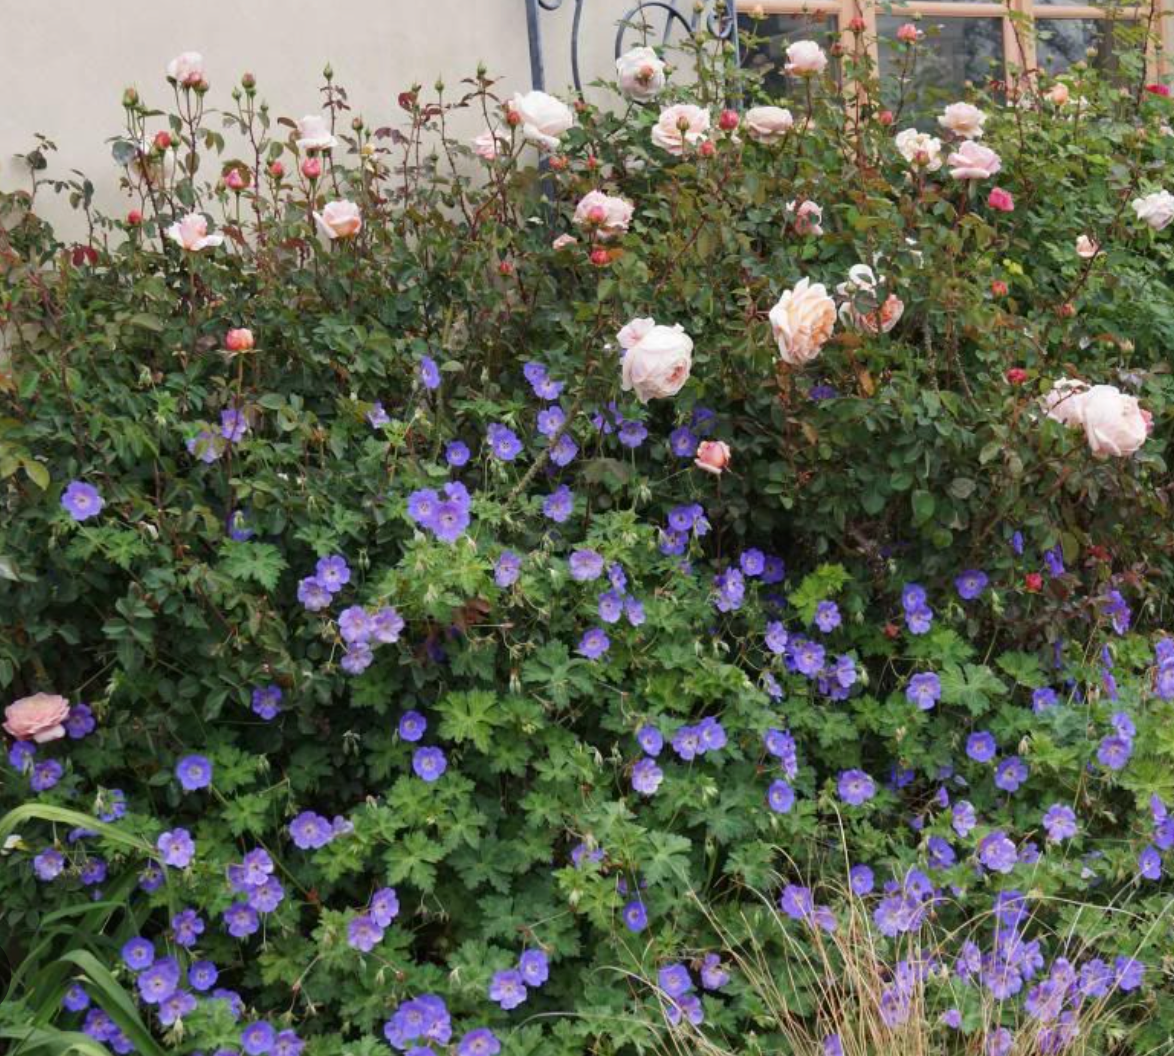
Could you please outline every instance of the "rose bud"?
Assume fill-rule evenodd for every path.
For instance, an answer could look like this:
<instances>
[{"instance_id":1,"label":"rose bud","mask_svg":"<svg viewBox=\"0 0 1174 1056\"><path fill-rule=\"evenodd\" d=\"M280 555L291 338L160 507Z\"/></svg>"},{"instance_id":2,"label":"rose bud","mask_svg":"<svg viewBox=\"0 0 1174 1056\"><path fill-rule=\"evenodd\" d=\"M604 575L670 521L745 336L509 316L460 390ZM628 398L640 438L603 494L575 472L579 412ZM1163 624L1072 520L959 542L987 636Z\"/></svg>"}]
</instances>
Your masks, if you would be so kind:
<instances>
[{"instance_id":1,"label":"rose bud","mask_svg":"<svg viewBox=\"0 0 1174 1056\"><path fill-rule=\"evenodd\" d=\"M1066 302L1058 307L1058 314L1063 318L1071 318L1075 316L1076 312L1075 305L1071 302Z\"/></svg>"},{"instance_id":2,"label":"rose bud","mask_svg":"<svg viewBox=\"0 0 1174 1056\"><path fill-rule=\"evenodd\" d=\"M990 289L993 296L998 297L1003 297L1007 295L1009 291L1007 283L1002 280L994 280L991 284Z\"/></svg>"},{"instance_id":3,"label":"rose bud","mask_svg":"<svg viewBox=\"0 0 1174 1056\"><path fill-rule=\"evenodd\" d=\"M731 109L724 109L721 113L719 119L719 127L725 131L733 131L738 127L740 119L738 113Z\"/></svg>"},{"instance_id":4,"label":"rose bud","mask_svg":"<svg viewBox=\"0 0 1174 1056\"><path fill-rule=\"evenodd\" d=\"M1008 383L1015 385L1023 384L1028 378L1028 373L1024 368L1018 367L1014 367L1007 370L1005 376Z\"/></svg>"},{"instance_id":5,"label":"rose bud","mask_svg":"<svg viewBox=\"0 0 1174 1056\"><path fill-rule=\"evenodd\" d=\"M130 226L139 226L143 219L142 214L138 209L133 209L128 212L126 219L126 223Z\"/></svg>"},{"instance_id":6,"label":"rose bud","mask_svg":"<svg viewBox=\"0 0 1174 1056\"><path fill-rule=\"evenodd\" d=\"M559 172L565 171L568 167L569 162L565 156L559 155L555 155L549 159L548 163L550 168L554 171Z\"/></svg>"},{"instance_id":7,"label":"rose bud","mask_svg":"<svg viewBox=\"0 0 1174 1056\"><path fill-rule=\"evenodd\" d=\"M727 468L731 460L731 449L724 441L702 441L697 448L695 460L695 465L702 470L712 474L719 475Z\"/></svg>"},{"instance_id":8,"label":"rose bud","mask_svg":"<svg viewBox=\"0 0 1174 1056\"><path fill-rule=\"evenodd\" d=\"M708 158L713 156L716 152L716 148L712 140L706 140L699 146L699 152L702 157Z\"/></svg>"},{"instance_id":9,"label":"rose bud","mask_svg":"<svg viewBox=\"0 0 1174 1056\"><path fill-rule=\"evenodd\" d=\"M609 252L604 247L595 247L590 254L590 262L597 267L603 267L609 265L611 260Z\"/></svg>"},{"instance_id":10,"label":"rose bud","mask_svg":"<svg viewBox=\"0 0 1174 1056\"><path fill-rule=\"evenodd\" d=\"M1037 593L1042 590L1043 582L1042 574L1036 572L1025 574L1024 584L1027 591L1033 593Z\"/></svg>"},{"instance_id":11,"label":"rose bud","mask_svg":"<svg viewBox=\"0 0 1174 1056\"><path fill-rule=\"evenodd\" d=\"M322 170L321 160L316 157L308 157L302 162L301 169L303 176L310 180L315 180L321 176Z\"/></svg>"},{"instance_id":12,"label":"rose bud","mask_svg":"<svg viewBox=\"0 0 1174 1056\"><path fill-rule=\"evenodd\" d=\"M269 173L274 179L279 180L284 176L284 166L281 161L277 160L271 162L268 168Z\"/></svg>"},{"instance_id":13,"label":"rose bud","mask_svg":"<svg viewBox=\"0 0 1174 1056\"><path fill-rule=\"evenodd\" d=\"M854 33L860 33L864 31L866 27L864 19L859 16L855 16L850 21L847 28Z\"/></svg>"},{"instance_id":14,"label":"rose bud","mask_svg":"<svg viewBox=\"0 0 1174 1056\"><path fill-rule=\"evenodd\" d=\"M514 275L514 267L511 261L503 260L498 263L498 271L500 275L508 277Z\"/></svg>"},{"instance_id":15,"label":"rose bud","mask_svg":"<svg viewBox=\"0 0 1174 1056\"><path fill-rule=\"evenodd\" d=\"M891 126L895 120L893 112L890 110L882 110L878 115L878 121L884 126Z\"/></svg>"},{"instance_id":16,"label":"rose bud","mask_svg":"<svg viewBox=\"0 0 1174 1056\"><path fill-rule=\"evenodd\" d=\"M228 331L225 338L225 346L228 351L235 352L247 352L252 350L255 346L254 336L248 328L235 328Z\"/></svg>"},{"instance_id":17,"label":"rose bud","mask_svg":"<svg viewBox=\"0 0 1174 1056\"><path fill-rule=\"evenodd\" d=\"M172 141L169 132L165 131L160 131L154 136L153 143L154 147L161 151L168 149L171 145Z\"/></svg>"},{"instance_id":18,"label":"rose bud","mask_svg":"<svg viewBox=\"0 0 1174 1056\"><path fill-rule=\"evenodd\" d=\"M228 171L224 177L224 181L227 187L238 193L245 189L247 185L247 181L243 173L239 169L233 168Z\"/></svg>"}]
</instances>

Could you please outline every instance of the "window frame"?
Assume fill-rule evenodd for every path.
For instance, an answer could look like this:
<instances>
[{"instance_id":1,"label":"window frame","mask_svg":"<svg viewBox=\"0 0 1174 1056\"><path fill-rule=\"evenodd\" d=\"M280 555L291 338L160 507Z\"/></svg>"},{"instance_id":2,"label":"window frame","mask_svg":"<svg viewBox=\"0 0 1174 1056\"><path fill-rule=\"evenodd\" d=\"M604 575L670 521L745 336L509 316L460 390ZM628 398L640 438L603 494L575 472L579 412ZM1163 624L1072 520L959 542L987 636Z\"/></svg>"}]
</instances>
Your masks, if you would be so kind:
<instances>
[{"instance_id":1,"label":"window frame","mask_svg":"<svg viewBox=\"0 0 1174 1056\"><path fill-rule=\"evenodd\" d=\"M959 18L998 18L1002 20L1005 76L1010 85L1024 73L1036 69L1035 38L1034 33L1016 33L1011 16L1019 16L1036 21L1082 20L1123 21L1154 21L1158 46L1149 48L1147 63L1150 80L1158 80L1172 72L1171 54L1174 49L1174 0L1159 0L1110 10L1099 5L1038 3L1034 0L1009 0L1009 5L989 0L970 2L963 0L908 0L888 12L878 0L732 0L737 14L746 14L751 10L767 15L812 15L835 16L846 48L855 48L855 36L846 28L853 19L862 19L868 49L874 64L878 58L877 35L877 14L903 13L936 19Z\"/></svg>"}]
</instances>

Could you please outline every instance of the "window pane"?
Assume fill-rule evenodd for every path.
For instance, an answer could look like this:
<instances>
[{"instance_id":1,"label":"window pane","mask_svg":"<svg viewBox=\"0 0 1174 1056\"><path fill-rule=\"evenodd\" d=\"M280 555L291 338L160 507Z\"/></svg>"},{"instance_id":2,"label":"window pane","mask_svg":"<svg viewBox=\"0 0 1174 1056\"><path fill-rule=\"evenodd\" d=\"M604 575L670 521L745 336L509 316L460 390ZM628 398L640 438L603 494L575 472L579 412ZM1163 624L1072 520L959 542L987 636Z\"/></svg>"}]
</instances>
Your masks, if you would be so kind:
<instances>
[{"instance_id":1,"label":"window pane","mask_svg":"<svg viewBox=\"0 0 1174 1056\"><path fill-rule=\"evenodd\" d=\"M1040 70L1052 75L1062 72L1077 61L1086 61L1092 66L1106 70L1114 68L1114 23L1101 20L1039 19L1037 23L1037 64Z\"/></svg>"},{"instance_id":2,"label":"window pane","mask_svg":"<svg viewBox=\"0 0 1174 1056\"><path fill-rule=\"evenodd\" d=\"M796 85L782 72L786 59L785 52L788 45L801 40L814 40L827 49L838 39L837 20L836 16L805 14L768 15L761 19L752 19L745 15L739 15L739 29L744 34L748 33L759 40L747 49L745 64L749 69L765 73L763 84L772 98L796 93Z\"/></svg>"},{"instance_id":3,"label":"window pane","mask_svg":"<svg viewBox=\"0 0 1174 1056\"><path fill-rule=\"evenodd\" d=\"M939 111L942 105L962 99L967 81L984 86L993 78L1001 80L1005 77L1002 18L923 18L915 23L925 33L923 45L914 50L915 62L907 62L911 50L896 41L897 28L912 20L907 17L884 15L878 17L879 61L886 105L893 108L901 104L900 77L904 74L906 82L901 120L903 124L923 122L929 113Z\"/></svg>"}]
</instances>

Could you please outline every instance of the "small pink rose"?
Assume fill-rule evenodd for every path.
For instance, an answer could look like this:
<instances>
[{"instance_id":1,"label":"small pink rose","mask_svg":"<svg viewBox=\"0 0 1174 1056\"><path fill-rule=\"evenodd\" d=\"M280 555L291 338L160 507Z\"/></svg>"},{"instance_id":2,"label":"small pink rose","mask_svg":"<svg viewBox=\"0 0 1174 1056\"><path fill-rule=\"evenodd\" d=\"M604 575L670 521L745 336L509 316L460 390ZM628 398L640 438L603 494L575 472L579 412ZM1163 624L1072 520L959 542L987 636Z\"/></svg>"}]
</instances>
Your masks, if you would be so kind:
<instances>
[{"instance_id":1,"label":"small pink rose","mask_svg":"<svg viewBox=\"0 0 1174 1056\"><path fill-rule=\"evenodd\" d=\"M702 441L699 445L696 453L695 464L698 468L715 475L720 475L728 466L731 460L732 454L728 444L722 441Z\"/></svg>"},{"instance_id":2,"label":"small pink rose","mask_svg":"<svg viewBox=\"0 0 1174 1056\"><path fill-rule=\"evenodd\" d=\"M19 699L5 709L5 721L2 727L17 740L31 740L37 743L43 743L65 737L64 723L71 707L64 697L43 693L38 693L32 696Z\"/></svg>"},{"instance_id":3,"label":"small pink rose","mask_svg":"<svg viewBox=\"0 0 1174 1056\"><path fill-rule=\"evenodd\" d=\"M1012 195L1007 191L1001 188L996 187L991 190L988 199L988 205L994 209L1005 212L1012 212L1014 209L1014 203Z\"/></svg>"}]
</instances>

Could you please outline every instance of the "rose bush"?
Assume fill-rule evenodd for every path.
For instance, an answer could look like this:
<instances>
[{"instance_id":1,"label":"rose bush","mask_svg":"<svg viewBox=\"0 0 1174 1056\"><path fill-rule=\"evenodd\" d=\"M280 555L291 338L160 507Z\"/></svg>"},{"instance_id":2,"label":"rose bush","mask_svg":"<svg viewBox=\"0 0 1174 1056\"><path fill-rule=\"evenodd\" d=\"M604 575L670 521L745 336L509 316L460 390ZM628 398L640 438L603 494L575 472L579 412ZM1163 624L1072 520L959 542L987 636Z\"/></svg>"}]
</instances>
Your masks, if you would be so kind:
<instances>
[{"instance_id":1,"label":"rose bush","mask_svg":"<svg viewBox=\"0 0 1174 1056\"><path fill-rule=\"evenodd\" d=\"M526 92L504 100L483 72L458 97L411 88L387 124L356 115L328 72L324 114L276 120L249 74L212 110L219 87L194 52L172 62L173 112L128 91L113 160L127 170L124 218L96 214L87 182L50 178L47 142L28 155L33 190L0 201L1 362L0 679L7 700L1 921L10 968L0 1034L26 1051L100 1043L113 1051L273 1054L619 1052L682 1044L776 1053L802 1021L814 1051L885 1052L918 1028L942 1051L1153 1051L1174 1028L1169 971L1174 645L1162 632L1173 574L1166 453L1174 315L1167 205L1169 99L1145 87L1141 54L1121 57L1119 84L1079 65L1057 82L1025 80L1006 100L978 88L923 127L890 109L857 33L833 65L815 40L787 49L795 96L774 100L709 40L672 64L648 48L620 59L618 109ZM878 1025L866 1044L822 1005L821 976L849 977L861 918L873 929L877 985L850 996ZM85 242L65 245L36 214L40 195L68 193L89 220ZM467 145L447 132L455 110L481 114L487 128ZM784 985L785 1016L755 966ZM932 48L915 30L895 46Z\"/></svg>"}]
</instances>

